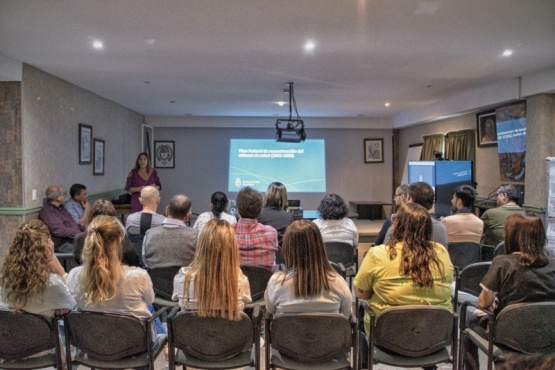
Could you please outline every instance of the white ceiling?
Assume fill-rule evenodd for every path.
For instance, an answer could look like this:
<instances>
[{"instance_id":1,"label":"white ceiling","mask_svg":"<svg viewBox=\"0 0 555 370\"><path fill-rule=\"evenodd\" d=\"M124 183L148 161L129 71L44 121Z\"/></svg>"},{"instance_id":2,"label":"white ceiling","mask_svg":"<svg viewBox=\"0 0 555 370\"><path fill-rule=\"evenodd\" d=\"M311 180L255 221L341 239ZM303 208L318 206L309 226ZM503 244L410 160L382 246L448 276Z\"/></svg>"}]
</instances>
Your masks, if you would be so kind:
<instances>
[{"instance_id":1,"label":"white ceiling","mask_svg":"<svg viewBox=\"0 0 555 370\"><path fill-rule=\"evenodd\" d=\"M290 81L295 82L295 96L301 117L389 117L433 104L464 91L555 68L555 0L451 0L435 1L389 0L90 0L0 0L0 53L14 60L30 64L147 116L288 116L288 106L279 107L275 102L288 99L283 90ZM306 40L313 40L315 48L311 53L303 50ZM94 40L103 40L104 50L94 50L91 45ZM505 49L515 50L511 57L500 56ZM383 106L386 101L392 102L390 108Z\"/></svg>"}]
</instances>

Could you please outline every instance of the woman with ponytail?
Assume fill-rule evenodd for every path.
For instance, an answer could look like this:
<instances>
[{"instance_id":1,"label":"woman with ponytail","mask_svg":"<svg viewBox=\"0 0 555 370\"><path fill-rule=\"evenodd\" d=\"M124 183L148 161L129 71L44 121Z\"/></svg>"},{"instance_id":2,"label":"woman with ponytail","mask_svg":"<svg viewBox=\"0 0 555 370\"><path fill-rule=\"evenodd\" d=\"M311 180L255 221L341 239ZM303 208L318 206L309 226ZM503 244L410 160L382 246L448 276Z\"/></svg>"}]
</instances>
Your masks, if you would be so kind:
<instances>
[{"instance_id":1,"label":"woman with ponytail","mask_svg":"<svg viewBox=\"0 0 555 370\"><path fill-rule=\"evenodd\" d=\"M54 253L54 246L47 227L41 220L32 220L22 224L18 230L4 258L0 273L0 307L24 311L51 317L64 314L75 308L76 302L66 286L65 273Z\"/></svg>"},{"instance_id":2,"label":"woman with ponytail","mask_svg":"<svg viewBox=\"0 0 555 370\"><path fill-rule=\"evenodd\" d=\"M237 219L233 216L225 212L228 205L228 199L225 193L218 191L212 194L211 199L210 205L211 211L201 213L196 220L193 227L199 231L199 234L207 223L213 218L224 220L232 225L236 223Z\"/></svg>"}]
</instances>

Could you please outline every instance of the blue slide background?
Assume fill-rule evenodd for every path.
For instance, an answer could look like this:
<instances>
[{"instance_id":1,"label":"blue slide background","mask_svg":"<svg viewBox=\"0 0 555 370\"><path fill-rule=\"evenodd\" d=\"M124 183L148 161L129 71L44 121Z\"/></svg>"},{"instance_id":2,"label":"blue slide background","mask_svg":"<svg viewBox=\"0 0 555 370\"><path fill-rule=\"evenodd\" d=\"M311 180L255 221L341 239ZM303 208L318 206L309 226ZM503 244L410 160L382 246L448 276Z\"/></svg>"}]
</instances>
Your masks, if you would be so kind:
<instances>
[{"instance_id":1,"label":"blue slide background","mask_svg":"<svg viewBox=\"0 0 555 370\"><path fill-rule=\"evenodd\" d=\"M231 139L230 144L230 153L228 191L235 192L246 186L250 186L264 193L270 183L276 181L284 183L288 192L326 192L325 149L325 140L308 140L298 143L275 142L275 140ZM287 151L280 153L271 151ZM240 158L240 149L243 156Z\"/></svg>"}]
</instances>

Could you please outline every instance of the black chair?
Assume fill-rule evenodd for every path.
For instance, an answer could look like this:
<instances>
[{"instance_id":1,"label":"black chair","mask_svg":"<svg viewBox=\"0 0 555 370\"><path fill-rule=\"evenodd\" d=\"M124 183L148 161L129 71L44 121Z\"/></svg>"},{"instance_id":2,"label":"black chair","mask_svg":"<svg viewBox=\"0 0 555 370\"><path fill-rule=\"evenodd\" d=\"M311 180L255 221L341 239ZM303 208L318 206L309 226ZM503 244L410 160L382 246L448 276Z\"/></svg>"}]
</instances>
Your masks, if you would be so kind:
<instances>
[{"instance_id":1,"label":"black chair","mask_svg":"<svg viewBox=\"0 0 555 370\"><path fill-rule=\"evenodd\" d=\"M324 245L326 252L329 261L336 263L342 263L347 271L346 275L350 278L349 281L351 288L352 286L352 281L358 270L358 248L348 243L344 242L325 242Z\"/></svg>"},{"instance_id":2,"label":"black chair","mask_svg":"<svg viewBox=\"0 0 555 370\"><path fill-rule=\"evenodd\" d=\"M365 310L370 316L370 330L368 344L368 369L372 369L374 364L382 363L393 366L406 367L424 367L433 366L440 363L453 363L453 369L457 369L456 355L457 351L457 314L443 307L415 305L387 308L377 318L373 311L366 306ZM452 346L449 352L448 346Z\"/></svg>"},{"instance_id":3,"label":"black chair","mask_svg":"<svg viewBox=\"0 0 555 370\"><path fill-rule=\"evenodd\" d=\"M456 293L456 300L459 305L466 301L477 303L478 297L482 290L480 284L492 264L490 262L480 262L469 265L462 270L457 276L457 283L458 289Z\"/></svg>"},{"instance_id":4,"label":"black chair","mask_svg":"<svg viewBox=\"0 0 555 370\"><path fill-rule=\"evenodd\" d=\"M29 313L6 310L0 310L0 367L4 369L31 369L51 367L62 370L62 362L60 340L58 333L58 319L54 318L50 319L43 316ZM50 349L52 352L34 357L28 357Z\"/></svg>"},{"instance_id":5,"label":"black chair","mask_svg":"<svg viewBox=\"0 0 555 370\"><path fill-rule=\"evenodd\" d=\"M501 242L495 247L494 256L504 255L506 254L505 247L505 241Z\"/></svg>"},{"instance_id":6,"label":"black chair","mask_svg":"<svg viewBox=\"0 0 555 370\"><path fill-rule=\"evenodd\" d=\"M488 329L488 337L484 338L472 329L466 326L466 313L468 306L479 307L470 302L466 302L461 306L460 337L467 335L473 343L477 345L480 350L486 353L488 359L487 369L491 370L493 366L493 361L499 357L512 352L529 354L536 353L550 354L555 352L555 326L552 321L555 316L555 302L546 302L524 303L509 305L496 315L492 312L482 309L489 316ZM459 363L462 363L464 352L464 343L461 339L461 346L459 350Z\"/></svg>"},{"instance_id":7,"label":"black chair","mask_svg":"<svg viewBox=\"0 0 555 370\"><path fill-rule=\"evenodd\" d=\"M255 305L257 301L263 301L264 295L268 282L273 274L274 273L264 267L260 266L250 265L241 265L240 267L244 275L248 278L250 287L252 301Z\"/></svg>"},{"instance_id":8,"label":"black chair","mask_svg":"<svg viewBox=\"0 0 555 370\"><path fill-rule=\"evenodd\" d=\"M174 370L177 364L183 366L184 370L189 366L201 369L228 369L249 366L253 366L256 370L260 369L260 306L255 306L252 319L242 312L240 320L234 321L218 317L199 317L197 311L179 311L179 307L174 308L168 317L169 355L169 370Z\"/></svg>"},{"instance_id":9,"label":"black chair","mask_svg":"<svg viewBox=\"0 0 555 370\"><path fill-rule=\"evenodd\" d=\"M449 243L447 248L453 265L457 267L461 270L472 263L481 262L481 247L479 243L467 242L458 242L456 243Z\"/></svg>"},{"instance_id":10,"label":"black chair","mask_svg":"<svg viewBox=\"0 0 555 370\"><path fill-rule=\"evenodd\" d=\"M175 276L181 267L179 266L173 266L169 267L165 267L147 270L153 284L153 289L155 293L155 298L153 304L156 310L163 307L170 309L179 303L172 300L173 288L173 281Z\"/></svg>"},{"instance_id":11,"label":"black chair","mask_svg":"<svg viewBox=\"0 0 555 370\"><path fill-rule=\"evenodd\" d=\"M326 369L357 369L357 343L358 330L355 317L348 318L339 314L309 313L300 314L284 314L275 318L270 314L266 314L265 329L265 356L267 369L275 369L279 368L292 370L311 369L315 370Z\"/></svg>"},{"instance_id":12,"label":"black chair","mask_svg":"<svg viewBox=\"0 0 555 370\"><path fill-rule=\"evenodd\" d=\"M69 369L73 365L83 365L92 369L108 369L145 368L154 370L154 361L161 352L167 340L167 334L158 334L155 339L153 335L154 319L162 315L166 308L162 308L151 317L145 320L125 315L85 311L73 311L66 315L64 319L66 338L66 355ZM71 346L75 347L76 351L73 361L71 357Z\"/></svg>"},{"instance_id":13,"label":"black chair","mask_svg":"<svg viewBox=\"0 0 555 370\"><path fill-rule=\"evenodd\" d=\"M336 272L342 276L345 280L347 279L346 270L345 266L341 263L337 263L330 261L329 262L330 264Z\"/></svg>"}]
</instances>

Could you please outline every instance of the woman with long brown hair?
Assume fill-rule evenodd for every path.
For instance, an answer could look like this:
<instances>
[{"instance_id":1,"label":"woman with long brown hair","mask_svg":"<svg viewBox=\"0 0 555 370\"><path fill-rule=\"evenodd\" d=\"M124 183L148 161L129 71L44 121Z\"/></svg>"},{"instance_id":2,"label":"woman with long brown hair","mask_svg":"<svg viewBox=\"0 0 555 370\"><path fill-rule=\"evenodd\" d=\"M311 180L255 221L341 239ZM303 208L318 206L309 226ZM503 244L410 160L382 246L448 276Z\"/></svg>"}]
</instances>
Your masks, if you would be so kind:
<instances>
[{"instance_id":1,"label":"woman with long brown hair","mask_svg":"<svg viewBox=\"0 0 555 370\"><path fill-rule=\"evenodd\" d=\"M24 223L20 226L5 256L0 273L0 307L9 308L52 317L66 313L75 307L76 303L68 289L65 280L65 273L54 253L54 244L50 238L50 234L45 224L39 220L32 220Z\"/></svg>"},{"instance_id":2,"label":"woman with long brown hair","mask_svg":"<svg viewBox=\"0 0 555 370\"><path fill-rule=\"evenodd\" d=\"M231 320L238 320L245 305L252 302L249 283L247 277L241 272L239 264L239 252L233 226L224 220L212 219L205 226L199 237L195 257L190 266L181 268L174 280L173 300L178 300L182 310L197 310L200 317L222 317Z\"/></svg>"},{"instance_id":3,"label":"woman with long brown hair","mask_svg":"<svg viewBox=\"0 0 555 370\"><path fill-rule=\"evenodd\" d=\"M125 190L131 193L131 213L139 212L142 211L143 207L139 200L141 190L146 186L152 186L159 190L161 189L161 183L156 170L152 166L148 153L144 152L138 155L135 165L128 175L126 183Z\"/></svg>"},{"instance_id":4,"label":"woman with long brown hair","mask_svg":"<svg viewBox=\"0 0 555 370\"><path fill-rule=\"evenodd\" d=\"M305 220L299 220L293 222L286 230L283 240L283 254L287 270L274 273L269 282L265 294L266 309L270 313L276 315L287 313L317 312L324 313L339 313L349 317L351 313L352 295L348 285L342 277L334 271L328 260L319 229L313 222Z\"/></svg>"},{"instance_id":5,"label":"woman with long brown hair","mask_svg":"<svg viewBox=\"0 0 555 370\"><path fill-rule=\"evenodd\" d=\"M416 203L407 203L395 214L391 239L387 245L379 245L370 249L364 259L354 280L355 292L356 296L361 299L367 299L369 307L378 315L385 309L391 307L409 305L426 305L441 306L452 310L451 291L451 285L453 277L453 267L448 252L441 244L431 241L432 229L432 221L427 209ZM369 316L364 316L364 323L367 333L369 329Z\"/></svg>"}]
</instances>

